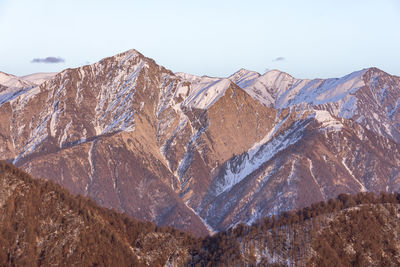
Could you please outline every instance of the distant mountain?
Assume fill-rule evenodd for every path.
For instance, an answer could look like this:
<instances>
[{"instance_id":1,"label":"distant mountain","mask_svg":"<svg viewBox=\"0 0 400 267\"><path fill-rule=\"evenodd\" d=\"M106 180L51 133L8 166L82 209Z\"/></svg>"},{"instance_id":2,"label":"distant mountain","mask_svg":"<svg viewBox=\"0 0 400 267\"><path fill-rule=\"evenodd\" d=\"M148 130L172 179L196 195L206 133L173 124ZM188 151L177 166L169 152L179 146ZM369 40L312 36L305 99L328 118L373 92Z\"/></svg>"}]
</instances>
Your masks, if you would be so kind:
<instances>
[{"instance_id":1,"label":"distant mountain","mask_svg":"<svg viewBox=\"0 0 400 267\"><path fill-rule=\"evenodd\" d=\"M33 74L32 74L20 77L23 81L28 82L29 82L35 85L39 85L44 82L50 79L58 73L35 73Z\"/></svg>"},{"instance_id":2,"label":"distant mountain","mask_svg":"<svg viewBox=\"0 0 400 267\"><path fill-rule=\"evenodd\" d=\"M53 77L56 73L38 73L25 76L19 77L9 74L0 71L0 105L15 98L20 95L27 92L27 91Z\"/></svg>"},{"instance_id":3,"label":"distant mountain","mask_svg":"<svg viewBox=\"0 0 400 267\"><path fill-rule=\"evenodd\" d=\"M28 87L32 85L32 84L25 81L23 79L13 75L2 72L0 72L0 86L4 87L13 88L19 88Z\"/></svg>"},{"instance_id":4,"label":"distant mountain","mask_svg":"<svg viewBox=\"0 0 400 267\"><path fill-rule=\"evenodd\" d=\"M98 206L92 201L81 196L74 196L56 183L33 178L9 163L0 160L0 265L9 266L63 265L74 266L92 266L96 265L119 266L250 266L258 265L271 266L398 266L400 262L399 236L400 232L399 213L400 194L382 194L376 197L371 193L360 193L354 196L341 194L338 198L314 204L301 210L288 212L260 220L249 226L242 224L211 236L196 239L189 234L170 228L160 228L149 222L140 222L125 215Z\"/></svg>"},{"instance_id":5,"label":"distant mountain","mask_svg":"<svg viewBox=\"0 0 400 267\"><path fill-rule=\"evenodd\" d=\"M30 83L29 83L18 77L2 72L0 72L0 105L14 98L23 93L26 89L30 88L34 85Z\"/></svg>"},{"instance_id":6,"label":"distant mountain","mask_svg":"<svg viewBox=\"0 0 400 267\"><path fill-rule=\"evenodd\" d=\"M197 235L223 230L242 222L250 224L258 219L284 211L308 206L316 202L336 197L339 193L376 192L395 192L399 190L400 168L400 79L375 68L365 69L337 79L300 80L275 70L262 74L242 69L227 78L201 77L183 73L173 73L133 49L90 65L64 70L38 85L32 85L12 97L0 97L0 151L3 159L11 161L34 176L52 180L65 186L74 193L88 196L101 205L123 211L134 217L191 231Z\"/></svg>"}]
</instances>

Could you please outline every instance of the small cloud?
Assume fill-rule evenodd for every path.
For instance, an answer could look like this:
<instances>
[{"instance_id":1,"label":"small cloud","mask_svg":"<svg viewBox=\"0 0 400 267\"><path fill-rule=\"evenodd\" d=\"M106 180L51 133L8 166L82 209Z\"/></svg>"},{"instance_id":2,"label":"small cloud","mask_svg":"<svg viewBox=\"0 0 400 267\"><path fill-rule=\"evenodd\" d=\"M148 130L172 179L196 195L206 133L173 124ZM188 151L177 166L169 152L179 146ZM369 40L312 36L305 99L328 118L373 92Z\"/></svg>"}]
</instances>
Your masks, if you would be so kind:
<instances>
[{"instance_id":1,"label":"small cloud","mask_svg":"<svg viewBox=\"0 0 400 267\"><path fill-rule=\"evenodd\" d=\"M31 63L62 63L66 61L62 58L58 57L47 57L45 58L36 58L32 59Z\"/></svg>"},{"instance_id":2,"label":"small cloud","mask_svg":"<svg viewBox=\"0 0 400 267\"><path fill-rule=\"evenodd\" d=\"M283 57L278 57L273 60L274 62L277 61L283 61L286 59Z\"/></svg>"}]
</instances>

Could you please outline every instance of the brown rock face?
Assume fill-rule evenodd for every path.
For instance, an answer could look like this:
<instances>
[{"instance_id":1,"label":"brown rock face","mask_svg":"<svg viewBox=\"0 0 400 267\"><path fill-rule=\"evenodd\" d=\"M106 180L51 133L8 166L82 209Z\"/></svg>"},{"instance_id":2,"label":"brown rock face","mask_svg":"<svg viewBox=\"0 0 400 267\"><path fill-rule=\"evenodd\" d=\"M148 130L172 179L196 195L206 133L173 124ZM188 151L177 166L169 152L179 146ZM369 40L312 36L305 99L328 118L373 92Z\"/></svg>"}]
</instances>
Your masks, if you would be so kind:
<instances>
[{"instance_id":1,"label":"brown rock face","mask_svg":"<svg viewBox=\"0 0 400 267\"><path fill-rule=\"evenodd\" d=\"M400 79L376 69L359 71L339 79L317 80L297 80L286 74L275 71L262 75L242 70L228 79L201 77L180 73L174 74L133 49L88 66L63 71L38 86L26 89L23 93L0 103L0 149L2 158L10 160L35 176L53 180L69 188L73 193L89 196L99 204L119 210L141 219L153 221L160 225L170 225L202 235L212 230L221 230L242 221L249 223L261 217L333 197L340 193L352 193L362 191L395 191L399 189L400 168L399 131L400 116L399 109Z\"/></svg>"}]
</instances>

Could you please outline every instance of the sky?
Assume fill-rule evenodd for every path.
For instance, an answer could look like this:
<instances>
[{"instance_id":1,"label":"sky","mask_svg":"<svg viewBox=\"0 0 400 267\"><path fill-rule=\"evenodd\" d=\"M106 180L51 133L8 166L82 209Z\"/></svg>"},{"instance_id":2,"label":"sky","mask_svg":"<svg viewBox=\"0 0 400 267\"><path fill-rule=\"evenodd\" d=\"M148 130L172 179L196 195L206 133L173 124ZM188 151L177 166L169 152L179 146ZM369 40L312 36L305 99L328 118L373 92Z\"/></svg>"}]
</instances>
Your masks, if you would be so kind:
<instances>
[{"instance_id":1,"label":"sky","mask_svg":"<svg viewBox=\"0 0 400 267\"><path fill-rule=\"evenodd\" d=\"M38 72L55 72L96 62L104 58L133 48L174 72L183 72L200 75L227 77L242 67L262 73L272 69L278 69L298 78L317 78L340 77L354 71L373 66L400 77L400 0L282 0L278 1L258 0L239 1L233 0L145 0L139 1L103 0L0 0L0 71L20 76Z\"/></svg>"}]
</instances>

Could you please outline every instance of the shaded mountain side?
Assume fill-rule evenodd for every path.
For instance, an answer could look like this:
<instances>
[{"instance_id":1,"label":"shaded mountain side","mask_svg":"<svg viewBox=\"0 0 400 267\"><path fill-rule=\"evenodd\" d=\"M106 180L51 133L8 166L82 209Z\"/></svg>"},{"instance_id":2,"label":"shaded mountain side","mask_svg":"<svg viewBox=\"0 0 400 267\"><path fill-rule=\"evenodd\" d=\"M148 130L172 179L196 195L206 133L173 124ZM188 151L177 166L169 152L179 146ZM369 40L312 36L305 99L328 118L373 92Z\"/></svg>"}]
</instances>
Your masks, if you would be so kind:
<instances>
[{"instance_id":1,"label":"shaded mountain side","mask_svg":"<svg viewBox=\"0 0 400 267\"><path fill-rule=\"evenodd\" d=\"M355 195L342 194L326 202L320 202L300 210L288 212L256 221L251 226L241 224L222 232L202 238L196 238L186 233L168 227L160 228L149 222L141 222L125 215L99 206L85 197L72 195L66 190L53 182L32 178L26 173L6 162L0 160L0 264L7 266L35 266L39 265L76 266L250 266L256 265L269 266L396 266L400 265L400 194L391 194L383 193L377 196L372 193L359 193Z\"/></svg>"},{"instance_id":2,"label":"shaded mountain side","mask_svg":"<svg viewBox=\"0 0 400 267\"><path fill-rule=\"evenodd\" d=\"M60 266L139 266L143 265L158 266L164 265L168 260L177 265L181 265L188 260L190 244L194 243L196 239L185 233L169 228L157 228L153 222L140 222L125 215L98 206L93 201L81 196L73 196L66 190L53 182L33 179L28 174L1 160L0 165L0 265L21 266L55 265Z\"/></svg>"}]
</instances>

